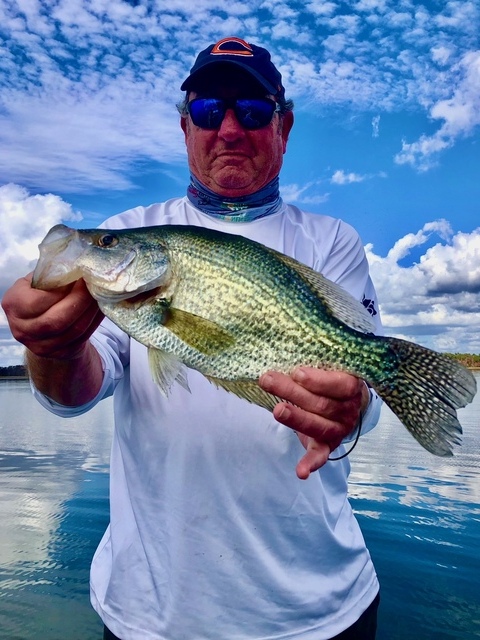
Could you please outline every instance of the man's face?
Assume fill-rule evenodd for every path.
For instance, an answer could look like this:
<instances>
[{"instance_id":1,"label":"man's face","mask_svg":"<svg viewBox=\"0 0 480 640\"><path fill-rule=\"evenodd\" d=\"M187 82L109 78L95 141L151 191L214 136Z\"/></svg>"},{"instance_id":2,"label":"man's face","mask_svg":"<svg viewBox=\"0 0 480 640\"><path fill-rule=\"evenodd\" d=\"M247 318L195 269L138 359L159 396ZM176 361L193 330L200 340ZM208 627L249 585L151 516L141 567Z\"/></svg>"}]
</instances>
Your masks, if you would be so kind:
<instances>
[{"instance_id":1,"label":"man's face","mask_svg":"<svg viewBox=\"0 0 480 640\"><path fill-rule=\"evenodd\" d=\"M277 176L281 169L289 132L293 123L293 115L290 111L282 117L276 112L271 122L261 129L249 130L242 127L238 121L232 109L228 109L219 128L214 130L203 129L194 125L189 116L181 119L181 125L184 132L190 169L194 176L209 189L222 196L237 197L248 195L257 191ZM209 86L208 90L189 93L188 100L200 97L231 98L246 98L259 97L258 88L245 86L245 83L233 81L231 75L216 86ZM260 96L274 98L264 93Z\"/></svg>"}]
</instances>

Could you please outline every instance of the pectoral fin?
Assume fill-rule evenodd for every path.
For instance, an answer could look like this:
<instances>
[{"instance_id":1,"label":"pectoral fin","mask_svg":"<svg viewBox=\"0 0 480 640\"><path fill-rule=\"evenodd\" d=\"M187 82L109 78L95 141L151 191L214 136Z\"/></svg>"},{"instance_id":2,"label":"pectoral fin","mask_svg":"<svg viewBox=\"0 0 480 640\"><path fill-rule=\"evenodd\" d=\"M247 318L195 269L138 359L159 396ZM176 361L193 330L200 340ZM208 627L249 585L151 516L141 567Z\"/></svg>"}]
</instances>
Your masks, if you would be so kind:
<instances>
[{"instance_id":1,"label":"pectoral fin","mask_svg":"<svg viewBox=\"0 0 480 640\"><path fill-rule=\"evenodd\" d=\"M167 396L172 384L176 381L185 389L190 392L187 379L186 368L175 356L162 350L149 347L148 352L149 365L153 380L157 384L164 395Z\"/></svg>"},{"instance_id":2,"label":"pectoral fin","mask_svg":"<svg viewBox=\"0 0 480 640\"><path fill-rule=\"evenodd\" d=\"M214 322L183 310L172 307L170 307L167 313L163 323L166 328L177 335L182 341L198 351L206 355L214 355L222 352L235 342L235 338L230 333Z\"/></svg>"}]
</instances>

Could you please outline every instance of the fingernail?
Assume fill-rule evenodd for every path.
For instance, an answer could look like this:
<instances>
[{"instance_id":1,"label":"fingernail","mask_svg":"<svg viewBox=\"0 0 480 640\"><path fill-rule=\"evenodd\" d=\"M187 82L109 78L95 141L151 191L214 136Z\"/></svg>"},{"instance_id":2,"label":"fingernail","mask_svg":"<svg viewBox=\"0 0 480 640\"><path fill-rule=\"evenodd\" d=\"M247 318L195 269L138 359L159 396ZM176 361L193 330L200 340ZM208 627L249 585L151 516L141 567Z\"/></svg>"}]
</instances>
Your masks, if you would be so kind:
<instances>
[{"instance_id":1,"label":"fingernail","mask_svg":"<svg viewBox=\"0 0 480 640\"><path fill-rule=\"evenodd\" d=\"M288 405L280 405L279 409L276 410L276 416L274 416L278 419L284 420L288 420L289 419L291 415L291 411Z\"/></svg>"},{"instance_id":2,"label":"fingernail","mask_svg":"<svg viewBox=\"0 0 480 640\"><path fill-rule=\"evenodd\" d=\"M300 368L295 370L292 374L292 377L295 381L300 382L304 381L306 377L306 372L302 369Z\"/></svg>"},{"instance_id":3,"label":"fingernail","mask_svg":"<svg viewBox=\"0 0 480 640\"><path fill-rule=\"evenodd\" d=\"M267 389L271 387L273 379L271 375L269 374L265 374L260 377L259 382L261 387L265 389Z\"/></svg>"}]
</instances>

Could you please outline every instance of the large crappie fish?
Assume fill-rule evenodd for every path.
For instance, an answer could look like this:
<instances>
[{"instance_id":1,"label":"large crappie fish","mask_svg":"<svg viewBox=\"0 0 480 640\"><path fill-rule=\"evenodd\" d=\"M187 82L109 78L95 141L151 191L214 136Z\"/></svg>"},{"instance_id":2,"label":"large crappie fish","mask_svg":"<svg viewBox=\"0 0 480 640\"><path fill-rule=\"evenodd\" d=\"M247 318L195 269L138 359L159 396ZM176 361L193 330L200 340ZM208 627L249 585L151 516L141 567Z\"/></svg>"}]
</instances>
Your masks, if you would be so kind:
<instances>
[{"instance_id":1,"label":"large crappie fish","mask_svg":"<svg viewBox=\"0 0 480 640\"><path fill-rule=\"evenodd\" d=\"M174 379L186 386L182 363L200 372L217 385L271 411L278 399L262 390L257 383L260 376L269 369L289 373L297 366L304 365L348 372L367 380L424 448L437 455L451 455L453 443L458 443L461 429L455 410L471 402L476 391L476 382L472 374L453 359L404 340L372 335L373 324L364 306L338 286L311 269L293 259L246 238L197 227L171 225L120 230L76 230L57 224L40 244L40 257L33 276L32 287L48 290L83 278L104 314L133 338L147 346L154 379L166 394Z\"/></svg>"}]
</instances>

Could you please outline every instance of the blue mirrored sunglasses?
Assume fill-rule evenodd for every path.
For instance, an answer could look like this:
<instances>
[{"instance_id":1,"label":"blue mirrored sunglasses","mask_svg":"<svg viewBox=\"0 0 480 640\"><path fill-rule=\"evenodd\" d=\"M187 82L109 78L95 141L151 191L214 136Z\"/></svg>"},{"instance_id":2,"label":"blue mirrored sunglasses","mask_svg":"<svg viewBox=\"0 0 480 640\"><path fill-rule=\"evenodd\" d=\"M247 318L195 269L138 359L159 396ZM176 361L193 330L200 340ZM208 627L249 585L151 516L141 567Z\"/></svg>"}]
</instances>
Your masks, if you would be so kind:
<instances>
[{"instance_id":1,"label":"blue mirrored sunglasses","mask_svg":"<svg viewBox=\"0 0 480 640\"><path fill-rule=\"evenodd\" d=\"M204 98L197 98L187 103L187 110L194 124L199 127L205 129L218 129L224 119L227 109L232 108L237 119L241 126L249 130L254 130L267 126L271 121L275 112L280 112L280 106L273 100L266 98L254 98L248 99L244 98L230 99Z\"/></svg>"}]
</instances>

